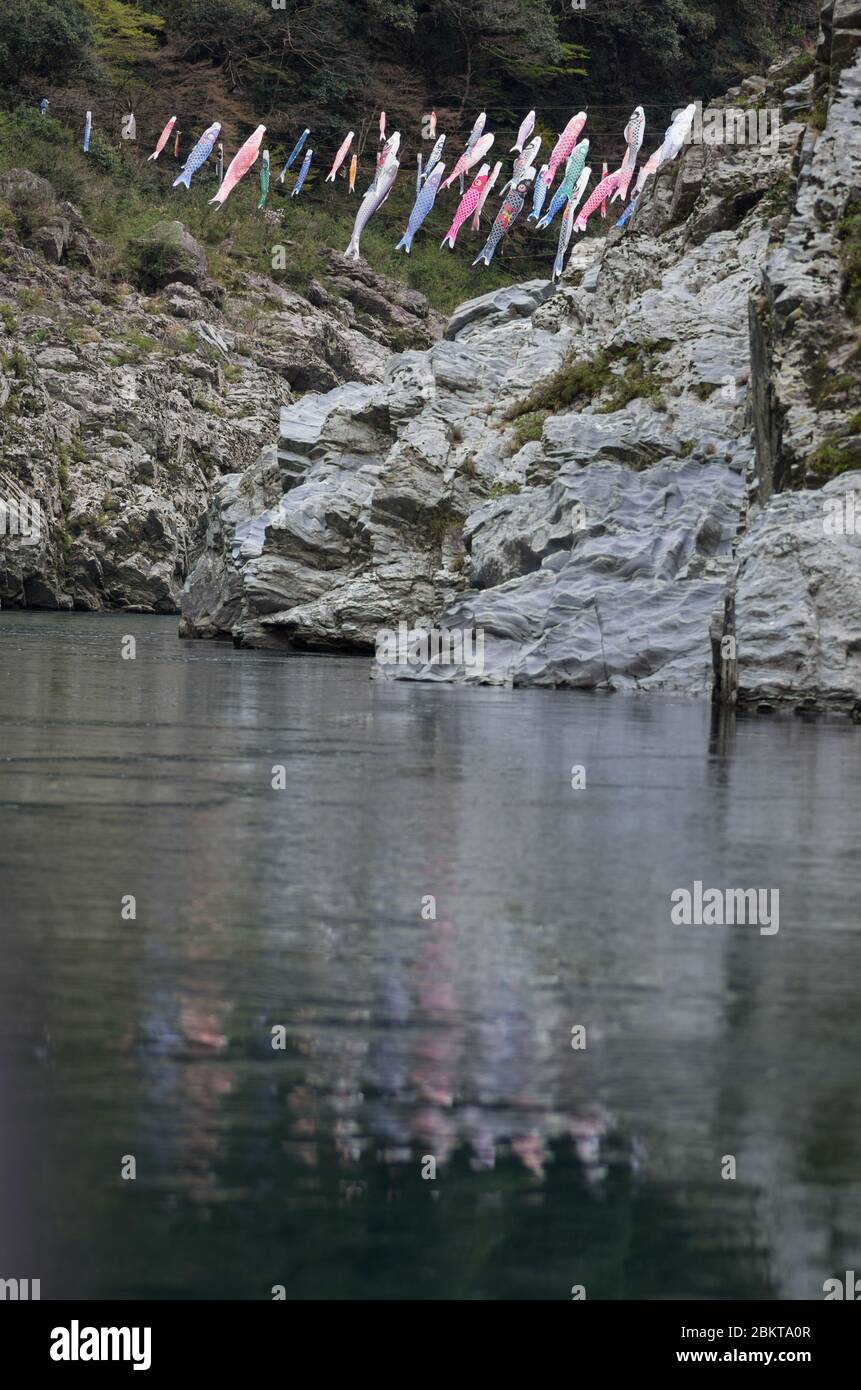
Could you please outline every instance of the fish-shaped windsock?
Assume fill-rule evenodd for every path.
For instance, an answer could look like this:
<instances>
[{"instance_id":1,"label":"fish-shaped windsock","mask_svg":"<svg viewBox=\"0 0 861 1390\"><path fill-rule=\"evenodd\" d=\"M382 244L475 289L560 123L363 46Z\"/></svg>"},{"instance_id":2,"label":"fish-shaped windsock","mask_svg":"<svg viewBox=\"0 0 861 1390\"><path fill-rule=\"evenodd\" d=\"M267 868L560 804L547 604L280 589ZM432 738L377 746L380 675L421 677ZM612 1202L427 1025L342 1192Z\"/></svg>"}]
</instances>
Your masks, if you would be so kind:
<instances>
[{"instance_id":1,"label":"fish-shaped windsock","mask_svg":"<svg viewBox=\"0 0 861 1390\"><path fill-rule=\"evenodd\" d=\"M258 157L262 140L266 130L265 126L259 125L239 149L229 165L223 180L215 196L209 200L210 204L222 206L233 189L253 165Z\"/></svg>"},{"instance_id":2,"label":"fish-shaped windsock","mask_svg":"<svg viewBox=\"0 0 861 1390\"><path fill-rule=\"evenodd\" d=\"M85 118L84 130L82 147L84 152L88 152L90 142L92 127L92 112L87 110Z\"/></svg>"},{"instance_id":3,"label":"fish-shaped windsock","mask_svg":"<svg viewBox=\"0 0 861 1390\"><path fill-rule=\"evenodd\" d=\"M43 116L47 115L48 110L49 106L49 99L45 98L42 98L39 105L40 113Z\"/></svg>"},{"instance_id":4,"label":"fish-shaped windsock","mask_svg":"<svg viewBox=\"0 0 861 1390\"><path fill-rule=\"evenodd\" d=\"M439 162L441 158L446 139L446 135L442 134L437 138L427 162L424 166L423 171L423 176L426 181L435 167Z\"/></svg>"},{"instance_id":5,"label":"fish-shaped windsock","mask_svg":"<svg viewBox=\"0 0 861 1390\"><path fill-rule=\"evenodd\" d=\"M417 197L421 189L422 179L422 156L419 151L417 154L417 162L416 191L416 195Z\"/></svg>"},{"instance_id":6,"label":"fish-shaped windsock","mask_svg":"<svg viewBox=\"0 0 861 1390\"><path fill-rule=\"evenodd\" d=\"M678 113L667 130L661 148L661 165L676 157L687 140L696 114L696 105L692 103Z\"/></svg>"},{"instance_id":7,"label":"fish-shaped windsock","mask_svg":"<svg viewBox=\"0 0 861 1390\"><path fill-rule=\"evenodd\" d=\"M397 157L401 139L400 132L394 132L389 138L377 156L377 161L374 178L370 187L372 189L377 187L381 174L388 162Z\"/></svg>"},{"instance_id":8,"label":"fish-shaped windsock","mask_svg":"<svg viewBox=\"0 0 861 1390\"><path fill-rule=\"evenodd\" d=\"M445 163L438 163L430 175L425 181L411 212L405 234L397 244L395 248L410 253L414 237L433 207L445 167Z\"/></svg>"},{"instance_id":9,"label":"fish-shaped windsock","mask_svg":"<svg viewBox=\"0 0 861 1390\"><path fill-rule=\"evenodd\" d=\"M483 133L486 120L486 112L481 112L477 118L470 133L465 149L466 155L471 155ZM472 166L468 164L459 174L461 195L463 194L464 176L467 168Z\"/></svg>"},{"instance_id":10,"label":"fish-shaped windsock","mask_svg":"<svg viewBox=\"0 0 861 1390\"><path fill-rule=\"evenodd\" d=\"M258 212L265 208L269 193L270 183L270 153L268 149L263 151L260 172L260 195L257 207Z\"/></svg>"},{"instance_id":11,"label":"fish-shaped windsock","mask_svg":"<svg viewBox=\"0 0 861 1390\"><path fill-rule=\"evenodd\" d=\"M489 179L490 165L484 163L469 189L462 198L449 228L441 243L441 248L447 246L453 250L460 227L475 210Z\"/></svg>"},{"instance_id":12,"label":"fish-shaped windsock","mask_svg":"<svg viewBox=\"0 0 861 1390\"><path fill-rule=\"evenodd\" d=\"M428 134L429 138L434 139L436 135L437 114L435 109L433 109L428 120Z\"/></svg>"},{"instance_id":13,"label":"fish-shaped windsock","mask_svg":"<svg viewBox=\"0 0 861 1390\"><path fill-rule=\"evenodd\" d=\"M602 165L601 183L608 178L608 165L605 161ZM607 203L606 199L601 203L601 208L600 210L602 219L606 218L607 214Z\"/></svg>"},{"instance_id":14,"label":"fish-shaped windsock","mask_svg":"<svg viewBox=\"0 0 861 1390\"><path fill-rule=\"evenodd\" d=\"M557 167L569 157L576 145L587 119L586 113L581 111L571 118L562 132L552 150L548 162L548 186L553 184Z\"/></svg>"},{"instance_id":15,"label":"fish-shaped windsock","mask_svg":"<svg viewBox=\"0 0 861 1390\"><path fill-rule=\"evenodd\" d=\"M540 136L536 136L523 150L514 163L512 176L500 191L502 195L523 177L527 168L532 166L542 142Z\"/></svg>"},{"instance_id":16,"label":"fish-shaped windsock","mask_svg":"<svg viewBox=\"0 0 861 1390\"><path fill-rule=\"evenodd\" d=\"M645 116L642 106L638 106L632 114L625 128L626 152L621 166L622 178L610 201L618 199L625 200L632 177L643 139L645 127Z\"/></svg>"},{"instance_id":17,"label":"fish-shaped windsock","mask_svg":"<svg viewBox=\"0 0 861 1390\"><path fill-rule=\"evenodd\" d=\"M180 143L182 131L177 131L175 135L174 148L174 159L179 159Z\"/></svg>"},{"instance_id":18,"label":"fish-shaped windsock","mask_svg":"<svg viewBox=\"0 0 861 1390\"><path fill-rule=\"evenodd\" d=\"M497 162L482 192L471 223L471 230L478 231L480 227L480 218L485 204L489 195L496 183L502 168L502 162Z\"/></svg>"},{"instance_id":19,"label":"fish-shaped windsock","mask_svg":"<svg viewBox=\"0 0 861 1390\"><path fill-rule=\"evenodd\" d=\"M283 183L285 178L286 173L292 166L302 149L310 133L310 129L306 128L301 134L289 156L286 161L279 177L279 182Z\"/></svg>"},{"instance_id":20,"label":"fish-shaped windsock","mask_svg":"<svg viewBox=\"0 0 861 1390\"><path fill-rule=\"evenodd\" d=\"M527 220L537 222L541 215L544 203L547 195L549 183L549 165L543 165L535 179L533 187L533 205Z\"/></svg>"},{"instance_id":21,"label":"fish-shaped windsock","mask_svg":"<svg viewBox=\"0 0 861 1390\"><path fill-rule=\"evenodd\" d=\"M536 117L536 112L532 109L524 119L520 126L515 144L511 148L511 152L522 153L524 144L528 140L534 129Z\"/></svg>"},{"instance_id":22,"label":"fish-shaped windsock","mask_svg":"<svg viewBox=\"0 0 861 1390\"><path fill-rule=\"evenodd\" d=\"M159 137L154 151L148 158L146 162L155 161L164 148L168 140L176 122L176 116L172 116L168 121Z\"/></svg>"},{"instance_id":23,"label":"fish-shaped windsock","mask_svg":"<svg viewBox=\"0 0 861 1390\"><path fill-rule=\"evenodd\" d=\"M219 184L222 182L224 173L224 146L220 141L217 147L215 169L216 178Z\"/></svg>"},{"instance_id":24,"label":"fish-shaped windsock","mask_svg":"<svg viewBox=\"0 0 861 1390\"><path fill-rule=\"evenodd\" d=\"M206 129L191 151L186 160L182 171L173 183L173 187L183 186L190 190L191 179L207 160L210 156L220 133L221 127L220 122L215 122Z\"/></svg>"},{"instance_id":25,"label":"fish-shaped windsock","mask_svg":"<svg viewBox=\"0 0 861 1390\"><path fill-rule=\"evenodd\" d=\"M486 112L481 112L475 121L466 145L466 151L471 153L483 133L486 122Z\"/></svg>"},{"instance_id":26,"label":"fish-shaped windsock","mask_svg":"<svg viewBox=\"0 0 861 1390\"><path fill-rule=\"evenodd\" d=\"M309 148L304 155L304 159L295 183L290 194L291 197L297 197L301 192L309 170L313 154L313 149Z\"/></svg>"},{"instance_id":27,"label":"fish-shaped windsock","mask_svg":"<svg viewBox=\"0 0 861 1390\"><path fill-rule=\"evenodd\" d=\"M589 219L596 209L606 204L607 199L617 186L622 177L621 169L603 177L576 218L574 225L576 231L584 232Z\"/></svg>"},{"instance_id":28,"label":"fish-shaped windsock","mask_svg":"<svg viewBox=\"0 0 861 1390\"><path fill-rule=\"evenodd\" d=\"M348 182L349 192L354 194L357 171L357 155L355 152L351 158L349 169Z\"/></svg>"},{"instance_id":29,"label":"fish-shaped windsock","mask_svg":"<svg viewBox=\"0 0 861 1390\"><path fill-rule=\"evenodd\" d=\"M475 265L482 263L485 267L489 266L497 248L503 238L507 234L523 208L530 183L535 174L534 168L530 166L521 176L516 185L510 190L503 203L494 222L486 244L473 263Z\"/></svg>"},{"instance_id":30,"label":"fish-shaped windsock","mask_svg":"<svg viewBox=\"0 0 861 1390\"><path fill-rule=\"evenodd\" d=\"M367 190L357 213L352 234L344 255L358 261L360 251L360 238L365 227L371 218L386 200L395 181L400 165L396 157L390 157L380 174L378 181Z\"/></svg>"},{"instance_id":31,"label":"fish-shaped windsock","mask_svg":"<svg viewBox=\"0 0 861 1390\"><path fill-rule=\"evenodd\" d=\"M547 212L537 224L537 229L542 229L550 225L557 213L566 205L583 170L588 153L590 141L586 139L577 145L567 161L564 175L560 186L554 194Z\"/></svg>"},{"instance_id":32,"label":"fish-shaped windsock","mask_svg":"<svg viewBox=\"0 0 861 1390\"><path fill-rule=\"evenodd\" d=\"M494 142L494 134L490 134L479 137L471 151L465 151L460 157L451 172L442 184L442 188L446 188L462 173L466 173L472 166L480 161L489 150Z\"/></svg>"},{"instance_id":33,"label":"fish-shaped windsock","mask_svg":"<svg viewBox=\"0 0 861 1390\"><path fill-rule=\"evenodd\" d=\"M640 195L646 183L663 165L676 157L687 139L696 113L696 105L690 104L677 113L666 131L661 145L654 151L645 164L641 166L631 201L616 224L620 228L626 227L638 206Z\"/></svg>"},{"instance_id":34,"label":"fish-shaped windsock","mask_svg":"<svg viewBox=\"0 0 861 1390\"><path fill-rule=\"evenodd\" d=\"M639 195L635 192L615 226L624 229L636 210L639 200Z\"/></svg>"},{"instance_id":35,"label":"fish-shaped windsock","mask_svg":"<svg viewBox=\"0 0 861 1390\"><path fill-rule=\"evenodd\" d=\"M379 120L379 141L383 143L386 139L386 114L384 110L381 110Z\"/></svg>"},{"instance_id":36,"label":"fish-shaped windsock","mask_svg":"<svg viewBox=\"0 0 861 1390\"><path fill-rule=\"evenodd\" d=\"M565 207L561 221L559 238L552 273L553 281L560 279L563 271L565 255L571 240L576 210L591 177L591 169L587 166L582 172L575 189Z\"/></svg>"},{"instance_id":37,"label":"fish-shaped windsock","mask_svg":"<svg viewBox=\"0 0 861 1390\"><path fill-rule=\"evenodd\" d=\"M634 197L638 196L650 176L655 174L660 166L660 160L661 152L663 147L659 146L640 169L635 187Z\"/></svg>"},{"instance_id":38,"label":"fish-shaped windsock","mask_svg":"<svg viewBox=\"0 0 861 1390\"><path fill-rule=\"evenodd\" d=\"M334 182L335 177L339 168L340 168L353 140L354 132L350 131L343 141L336 154L331 168L324 182L330 181Z\"/></svg>"},{"instance_id":39,"label":"fish-shaped windsock","mask_svg":"<svg viewBox=\"0 0 861 1390\"><path fill-rule=\"evenodd\" d=\"M688 137L696 112L696 104L690 104L676 115L666 131L661 146L654 152L645 165L641 167L634 191L639 194L649 177L665 164L677 156Z\"/></svg>"}]
</instances>

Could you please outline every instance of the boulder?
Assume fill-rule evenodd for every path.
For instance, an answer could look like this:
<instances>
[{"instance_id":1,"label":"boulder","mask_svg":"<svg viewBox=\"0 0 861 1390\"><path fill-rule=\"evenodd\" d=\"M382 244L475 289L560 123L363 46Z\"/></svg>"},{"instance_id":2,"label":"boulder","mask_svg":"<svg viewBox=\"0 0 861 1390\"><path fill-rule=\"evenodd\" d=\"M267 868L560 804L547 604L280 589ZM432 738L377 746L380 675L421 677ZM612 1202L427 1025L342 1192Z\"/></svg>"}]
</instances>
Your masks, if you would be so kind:
<instances>
[{"instance_id":1,"label":"boulder","mask_svg":"<svg viewBox=\"0 0 861 1390\"><path fill-rule=\"evenodd\" d=\"M176 282L202 289L208 283L206 254L203 248L179 221L162 220L153 224L145 233L129 242L129 259L142 288L151 292Z\"/></svg>"}]
</instances>

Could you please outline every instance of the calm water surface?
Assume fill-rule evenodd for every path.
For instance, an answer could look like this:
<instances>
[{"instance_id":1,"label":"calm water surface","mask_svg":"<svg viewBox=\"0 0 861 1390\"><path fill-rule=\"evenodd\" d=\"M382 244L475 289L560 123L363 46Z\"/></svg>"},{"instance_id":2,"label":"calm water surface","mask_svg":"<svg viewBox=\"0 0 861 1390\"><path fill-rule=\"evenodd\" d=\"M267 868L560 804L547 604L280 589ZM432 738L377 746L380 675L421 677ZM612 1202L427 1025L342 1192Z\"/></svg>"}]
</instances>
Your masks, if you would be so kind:
<instances>
[{"instance_id":1,"label":"calm water surface","mask_svg":"<svg viewBox=\"0 0 861 1390\"><path fill-rule=\"evenodd\" d=\"M175 618L3 613L0 617L0 1250L4 1276L41 1277L43 1296L269 1298L276 1283L292 1298L567 1298L576 1283L592 1298L821 1298L823 1279L861 1265L861 1045L858 827L861 728L758 718L718 723L707 703L528 691L467 690L369 682L367 660L275 656L177 640ZM669 893L692 883L780 889L780 933L671 925ZM722 1156L736 1156L737 1180L721 1180ZM120 659L124 634L137 638L137 660ZM571 790L572 764L586 767L586 790ZM572 1050L571 1029L586 1026L587 1049ZM137 1179L122 1181L123 1156L135 1157ZM423 1155L436 1158L437 1179L422 1179ZM272 789L274 765L286 767L286 789ZM122 919L124 896L135 896L136 920ZM436 898L436 921L422 919L425 896Z\"/></svg>"}]
</instances>

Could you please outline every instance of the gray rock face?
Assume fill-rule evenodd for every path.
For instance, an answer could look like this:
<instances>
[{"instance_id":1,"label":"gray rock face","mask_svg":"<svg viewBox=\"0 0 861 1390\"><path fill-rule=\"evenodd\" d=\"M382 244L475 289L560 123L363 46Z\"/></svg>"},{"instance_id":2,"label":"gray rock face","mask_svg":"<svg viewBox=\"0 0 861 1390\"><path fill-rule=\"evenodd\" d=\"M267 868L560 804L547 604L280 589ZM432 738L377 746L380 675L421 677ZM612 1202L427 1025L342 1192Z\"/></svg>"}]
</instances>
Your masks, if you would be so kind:
<instances>
[{"instance_id":1,"label":"gray rock face","mask_svg":"<svg viewBox=\"0 0 861 1390\"><path fill-rule=\"evenodd\" d=\"M511 319L521 317L528 318L539 304L544 302L553 292L552 281L531 281L522 284L510 286L465 302L456 309L445 330L444 337L451 340L467 336L467 330L473 325L481 323L486 326L491 322L499 323Z\"/></svg>"},{"instance_id":2,"label":"gray rock face","mask_svg":"<svg viewBox=\"0 0 861 1390\"><path fill-rule=\"evenodd\" d=\"M463 305L433 348L393 358L382 385L339 389L283 409L277 457L281 479L237 520L236 484L231 479L210 511L208 551L190 578L183 607L184 631L256 645L374 650L380 630L432 620L450 627L481 627L484 637L484 667L380 665L377 674L399 677L706 692L711 680L710 620L726 586L752 452L745 426L747 354L746 307L754 267L764 257L769 235L761 219L751 216L733 229L693 243L675 231L666 242L643 233L581 251L556 295L545 281L495 292ZM506 413L572 356L593 357L601 348L611 363L583 405L546 416L537 438L521 445ZM653 395L613 405L632 372ZM230 607L212 589L212 572L229 573ZM592 286L583 274L600 253L600 275Z\"/></svg>"},{"instance_id":3,"label":"gray rock face","mask_svg":"<svg viewBox=\"0 0 861 1390\"><path fill-rule=\"evenodd\" d=\"M10 223L26 204L26 240L6 229L0 242L4 270L0 297L0 503L22 497L39 504L41 521L39 540L6 521L0 529L0 605L177 612L182 585L202 539L201 517L223 480L250 467L276 432L280 406L295 390L328 390L343 382L379 382L399 332L429 344L442 328L420 294L396 286L377 316L370 300L360 314L347 299L330 298L320 307L264 276L246 275L227 299L208 279L204 253L178 222L146 243L176 249L160 263L162 290L148 297L127 285L116 286L98 273L101 251L75 208L56 199L49 183L25 171L11 170L0 176L0 199L9 199ZM355 276L380 299L388 282L359 266ZM339 280L349 287L349 267L339 269ZM218 608L216 630L226 621Z\"/></svg>"},{"instance_id":4,"label":"gray rock face","mask_svg":"<svg viewBox=\"0 0 861 1390\"><path fill-rule=\"evenodd\" d=\"M819 491L778 495L755 519L739 545L735 632L738 648L738 700L741 705L833 708L850 712L861 700L861 472L834 479Z\"/></svg>"},{"instance_id":5,"label":"gray rock face","mask_svg":"<svg viewBox=\"0 0 861 1390\"><path fill-rule=\"evenodd\" d=\"M764 504L774 492L823 482L830 471L820 452L823 446L838 446L846 423L861 407L861 375L858 364L858 325L850 301L846 255L861 239L858 208L861 185L861 52L854 52L849 66L831 65L827 127L821 134L809 128L801 144L790 188L792 205L787 222L773 244L751 304L751 331L754 423L758 465L758 498ZM861 452L853 464L861 466Z\"/></svg>"},{"instance_id":6,"label":"gray rock face","mask_svg":"<svg viewBox=\"0 0 861 1390\"><path fill-rule=\"evenodd\" d=\"M641 473L605 459L584 467L569 461L551 486L492 503L470 518L468 537L478 592L468 593L448 608L439 625L449 629L482 632L484 661L480 669L473 665L381 665L382 674L397 677L613 689L653 689L705 693L711 688L711 654L706 638L713 609L723 592L744 488L743 479L721 460L667 460Z\"/></svg>"}]
</instances>

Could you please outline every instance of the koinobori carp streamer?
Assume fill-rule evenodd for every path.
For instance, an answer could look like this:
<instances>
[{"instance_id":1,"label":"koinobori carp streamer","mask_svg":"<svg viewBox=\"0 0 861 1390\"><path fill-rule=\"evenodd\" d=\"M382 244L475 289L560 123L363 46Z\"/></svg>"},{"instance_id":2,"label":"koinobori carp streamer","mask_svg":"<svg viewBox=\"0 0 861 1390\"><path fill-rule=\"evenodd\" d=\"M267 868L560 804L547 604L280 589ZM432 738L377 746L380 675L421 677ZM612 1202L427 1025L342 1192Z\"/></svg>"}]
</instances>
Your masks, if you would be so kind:
<instances>
[{"instance_id":1,"label":"koinobori carp streamer","mask_svg":"<svg viewBox=\"0 0 861 1390\"><path fill-rule=\"evenodd\" d=\"M567 160L576 145L587 119L586 113L581 111L570 119L554 146L548 161L548 174L547 181L548 187L552 185L555 179L556 170L561 163Z\"/></svg>"},{"instance_id":2,"label":"koinobori carp streamer","mask_svg":"<svg viewBox=\"0 0 861 1390\"><path fill-rule=\"evenodd\" d=\"M561 221L559 238L551 276L555 282L563 273L565 255L571 240L576 209L585 191L591 176L591 169L587 166L582 172L576 186L565 207Z\"/></svg>"},{"instance_id":3,"label":"koinobori carp streamer","mask_svg":"<svg viewBox=\"0 0 861 1390\"><path fill-rule=\"evenodd\" d=\"M617 187L623 176L621 169L604 176L580 212L574 223L575 229L579 232L584 232L588 221L592 214L600 207L605 206L608 198Z\"/></svg>"},{"instance_id":4,"label":"koinobori carp streamer","mask_svg":"<svg viewBox=\"0 0 861 1390\"><path fill-rule=\"evenodd\" d=\"M458 160L451 172L442 184L442 188L446 188L457 178L468 171L472 166L480 161L489 150L494 142L494 134L489 134L480 137L471 150L465 150Z\"/></svg>"},{"instance_id":5,"label":"koinobori carp streamer","mask_svg":"<svg viewBox=\"0 0 861 1390\"><path fill-rule=\"evenodd\" d=\"M387 199L396 178L400 165L395 155L391 154L380 171L377 178L365 194L356 216L353 231L345 252L346 256L358 260L360 252L360 238L365 227L375 213Z\"/></svg>"},{"instance_id":6,"label":"koinobori carp streamer","mask_svg":"<svg viewBox=\"0 0 861 1390\"><path fill-rule=\"evenodd\" d=\"M338 150L333 161L331 168L324 182L334 182L336 175L344 160L353 140L354 132L350 130Z\"/></svg>"},{"instance_id":7,"label":"koinobori carp streamer","mask_svg":"<svg viewBox=\"0 0 861 1390\"><path fill-rule=\"evenodd\" d=\"M253 165L258 157L262 140L266 130L265 126L259 125L239 149L229 165L221 185L213 198L209 200L211 204L222 206L233 189Z\"/></svg>"},{"instance_id":8,"label":"koinobori carp streamer","mask_svg":"<svg viewBox=\"0 0 861 1390\"><path fill-rule=\"evenodd\" d=\"M270 153L268 149L263 151L260 172L260 195L257 206L258 212L264 209L268 199L270 184Z\"/></svg>"},{"instance_id":9,"label":"koinobori carp streamer","mask_svg":"<svg viewBox=\"0 0 861 1390\"><path fill-rule=\"evenodd\" d=\"M483 164L478 174L468 190L462 198L449 228L441 243L441 248L447 246L453 250L458 233L462 225L475 210L489 179L490 168L489 164Z\"/></svg>"},{"instance_id":10,"label":"koinobori carp streamer","mask_svg":"<svg viewBox=\"0 0 861 1390\"><path fill-rule=\"evenodd\" d=\"M438 163L429 177L425 180L411 212L405 234L396 245L395 250L404 250L408 255L411 251L414 237L433 207L445 167L445 163Z\"/></svg>"},{"instance_id":11,"label":"koinobori carp streamer","mask_svg":"<svg viewBox=\"0 0 861 1390\"><path fill-rule=\"evenodd\" d=\"M475 265L480 263L488 267L503 237L507 235L523 208L530 183L535 174L534 168L530 166L521 176L516 184L508 193L496 217L486 244L473 263Z\"/></svg>"},{"instance_id":12,"label":"koinobori carp streamer","mask_svg":"<svg viewBox=\"0 0 861 1390\"><path fill-rule=\"evenodd\" d=\"M471 223L471 230L478 231L480 227L480 220L483 209L489 195L496 183L502 168L502 162L497 162L482 192Z\"/></svg>"},{"instance_id":13,"label":"koinobori carp streamer","mask_svg":"<svg viewBox=\"0 0 861 1390\"><path fill-rule=\"evenodd\" d=\"M160 135L154 150L148 157L147 162L156 160L164 148L176 123L177 117L171 116Z\"/></svg>"},{"instance_id":14,"label":"koinobori carp streamer","mask_svg":"<svg viewBox=\"0 0 861 1390\"><path fill-rule=\"evenodd\" d=\"M310 128L305 128L296 142L293 149L287 159L279 176L279 182L283 183L287 172L292 166L301 151L310 134Z\"/></svg>"},{"instance_id":15,"label":"koinobori carp streamer","mask_svg":"<svg viewBox=\"0 0 861 1390\"><path fill-rule=\"evenodd\" d=\"M511 148L511 153L521 153L523 149L524 143L528 140L534 129L536 118L536 112L532 109L524 119L520 126L515 144Z\"/></svg>"},{"instance_id":16,"label":"koinobori carp streamer","mask_svg":"<svg viewBox=\"0 0 861 1390\"><path fill-rule=\"evenodd\" d=\"M547 212L537 224L537 229L543 229L550 225L556 215L567 203L579 179L586 162L590 143L587 138L579 143L569 157L561 184L554 194Z\"/></svg>"},{"instance_id":17,"label":"koinobori carp streamer","mask_svg":"<svg viewBox=\"0 0 861 1390\"><path fill-rule=\"evenodd\" d=\"M189 190L193 175L198 171L209 158L216 143L221 130L220 122L215 122L206 129L191 151L186 160L181 173L173 182L173 187L182 186Z\"/></svg>"},{"instance_id":18,"label":"koinobori carp streamer","mask_svg":"<svg viewBox=\"0 0 861 1390\"><path fill-rule=\"evenodd\" d=\"M528 217L527 221L536 221L540 218L548 190L549 182L549 165L544 165L539 171L533 186L533 205Z\"/></svg>"},{"instance_id":19,"label":"koinobori carp streamer","mask_svg":"<svg viewBox=\"0 0 861 1390\"><path fill-rule=\"evenodd\" d=\"M313 155L313 149L309 148L306 152L298 176L290 194L291 198L299 196L303 187L309 171Z\"/></svg>"},{"instance_id":20,"label":"koinobori carp streamer","mask_svg":"<svg viewBox=\"0 0 861 1390\"><path fill-rule=\"evenodd\" d=\"M626 149L620 170L622 176L617 187L614 191L610 202L618 199L625 200L634 171L644 135L645 125L645 115L642 106L638 106L632 114L623 134L626 141Z\"/></svg>"},{"instance_id":21,"label":"koinobori carp streamer","mask_svg":"<svg viewBox=\"0 0 861 1390\"><path fill-rule=\"evenodd\" d=\"M523 150L514 163L512 176L501 189L501 194L503 194L523 177L527 169L532 166L542 142L541 137L537 136L525 146Z\"/></svg>"}]
</instances>

